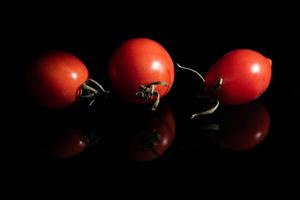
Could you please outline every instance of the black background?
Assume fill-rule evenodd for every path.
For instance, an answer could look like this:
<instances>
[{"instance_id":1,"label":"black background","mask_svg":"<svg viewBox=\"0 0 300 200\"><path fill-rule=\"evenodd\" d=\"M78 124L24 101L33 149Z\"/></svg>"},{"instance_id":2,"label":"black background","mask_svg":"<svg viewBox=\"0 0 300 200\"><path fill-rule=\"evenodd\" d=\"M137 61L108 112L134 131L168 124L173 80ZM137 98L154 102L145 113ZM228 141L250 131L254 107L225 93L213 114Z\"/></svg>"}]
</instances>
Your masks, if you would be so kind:
<instances>
[{"instance_id":1,"label":"black background","mask_svg":"<svg viewBox=\"0 0 300 200\"><path fill-rule=\"evenodd\" d=\"M294 12L288 12L283 17L278 10L259 5L263 7L252 9L238 9L228 10L220 8L190 10L184 7L176 10L166 6L154 11L149 8L146 10L140 9L136 12L126 9L112 9L105 13L94 8L90 11L85 7L67 12L63 9L49 11L39 9L29 14L25 13L7 23L6 34L8 68L12 76L6 77L14 89L8 91L12 98L8 99L12 106L4 107L9 110L9 116L13 123L9 124L13 139L13 145L6 149L5 154L11 162L23 166L43 166L47 168L70 166L78 166L86 168L97 166L97 172L111 167L121 169L134 166L134 169L154 169L158 171L166 166L184 166L184 169L192 169L202 176L206 173L198 168L206 167L214 170L219 166L243 166L249 171L266 171L270 168L281 169L281 164L290 170L296 168L298 144L297 125L298 102L300 93L298 86L298 43L297 31L293 24L297 21ZM239 48L249 48L258 51L273 60L272 82L267 92L256 101L266 107L271 117L271 126L269 134L261 144L249 151L238 152L222 148L218 140L218 132L202 132L198 124L216 122L224 106L214 115L203 119L192 121L188 120L189 113L195 108L199 109L194 95L201 83L189 74L176 69L176 80L173 90L164 102L171 107L175 117L177 130L174 142L162 157L152 162L138 162L128 159L125 148L132 129L137 124L141 124L153 115L144 108L124 104L116 98L98 101L92 112L80 106L63 111L45 110L34 105L27 96L23 81L26 65L33 58L43 52L50 50L63 50L74 54L83 60L90 71L90 76L103 84L107 89L111 89L107 74L107 67L111 54L123 41L136 37L148 37L160 43L168 50L174 61L194 68L204 74L217 59L228 51ZM74 125L97 133L102 138L99 143L88 148L80 154L66 159L57 159L46 153L45 148L59 136L61 130ZM121 113L116 117L115 113Z\"/></svg>"}]
</instances>

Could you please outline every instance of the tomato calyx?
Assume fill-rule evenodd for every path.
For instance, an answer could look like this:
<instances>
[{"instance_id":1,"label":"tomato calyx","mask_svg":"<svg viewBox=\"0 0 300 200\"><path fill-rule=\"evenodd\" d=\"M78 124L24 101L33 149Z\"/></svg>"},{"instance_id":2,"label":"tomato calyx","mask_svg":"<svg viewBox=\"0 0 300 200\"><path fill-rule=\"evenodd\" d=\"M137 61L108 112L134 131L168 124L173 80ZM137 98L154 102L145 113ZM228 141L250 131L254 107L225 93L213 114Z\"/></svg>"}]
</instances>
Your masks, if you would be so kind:
<instances>
[{"instance_id":1,"label":"tomato calyx","mask_svg":"<svg viewBox=\"0 0 300 200\"><path fill-rule=\"evenodd\" d=\"M151 110L154 111L155 111L160 101L160 96L159 92L155 91L156 86L160 85L165 87L169 85L167 82L157 81L159 82L154 82L147 85L140 85L139 87L139 91L136 92L136 96L146 101L150 100L153 96L156 96L156 100L152 106Z\"/></svg>"},{"instance_id":2,"label":"tomato calyx","mask_svg":"<svg viewBox=\"0 0 300 200\"><path fill-rule=\"evenodd\" d=\"M219 78L217 83L211 88L205 88L205 94L200 97L207 97L214 98L216 93L221 87L223 83L223 78ZM212 114L216 111L219 106L219 100L216 99L216 101L215 105L207 110L197 113L191 115L190 119L193 119L199 116L204 115ZM195 70L190 68L184 67L177 63L176 63L179 68L182 69L193 72L195 74L201 79L204 84L205 84L205 80L201 74Z\"/></svg>"},{"instance_id":3,"label":"tomato calyx","mask_svg":"<svg viewBox=\"0 0 300 200\"><path fill-rule=\"evenodd\" d=\"M101 96L105 96L111 93L110 92L110 91L105 90L101 84L100 84L96 81L92 79L88 79L85 83L84 82L80 88L79 93L80 98L84 98L91 99L89 106L90 106L95 102L96 98L96 97Z\"/></svg>"}]
</instances>

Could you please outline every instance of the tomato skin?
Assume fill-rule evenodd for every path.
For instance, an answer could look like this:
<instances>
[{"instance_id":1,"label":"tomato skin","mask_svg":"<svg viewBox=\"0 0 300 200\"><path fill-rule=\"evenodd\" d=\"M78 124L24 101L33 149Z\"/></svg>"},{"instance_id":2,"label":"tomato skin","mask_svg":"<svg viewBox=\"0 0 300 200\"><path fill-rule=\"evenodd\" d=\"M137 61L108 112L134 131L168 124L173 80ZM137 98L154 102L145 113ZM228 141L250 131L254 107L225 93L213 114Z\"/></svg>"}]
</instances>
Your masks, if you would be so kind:
<instances>
[{"instance_id":1,"label":"tomato skin","mask_svg":"<svg viewBox=\"0 0 300 200\"><path fill-rule=\"evenodd\" d=\"M114 53L110 61L109 70L109 74L113 88L120 97L129 102L138 104L145 103L152 103L157 99L154 96L150 99L146 101L136 96L136 92L140 90L139 86L153 83L158 81L167 82L169 86L156 86L155 90L163 97L168 93L171 88L174 81L174 64L168 52L158 43L152 40L144 38L134 38L136 39L131 39L123 43Z\"/></svg>"},{"instance_id":2,"label":"tomato skin","mask_svg":"<svg viewBox=\"0 0 300 200\"><path fill-rule=\"evenodd\" d=\"M214 87L220 78L224 79L223 80L223 84L216 93L216 97L224 104L241 104L249 102L257 98L263 94L270 84L272 71L271 66L272 65L271 60L265 57L259 53L255 51L246 49L238 49L230 52L225 55L216 62L210 69L207 74L205 78L207 88L210 89Z\"/></svg>"},{"instance_id":3,"label":"tomato skin","mask_svg":"<svg viewBox=\"0 0 300 200\"><path fill-rule=\"evenodd\" d=\"M249 103L251 104L242 105L235 107L230 107L224 110L221 115L220 126L220 131L221 141L224 147L232 150L239 151L248 150L252 149L262 142L266 137L269 133L271 121L270 115L266 107L261 104L255 103Z\"/></svg>"},{"instance_id":4,"label":"tomato skin","mask_svg":"<svg viewBox=\"0 0 300 200\"><path fill-rule=\"evenodd\" d=\"M72 105L78 98L78 92L81 86L88 78L88 71L86 67L82 61L73 55L69 53L58 51L54 51L43 55L33 62L28 68L27 79L27 83L29 92L37 103L49 108L64 108Z\"/></svg>"}]
</instances>

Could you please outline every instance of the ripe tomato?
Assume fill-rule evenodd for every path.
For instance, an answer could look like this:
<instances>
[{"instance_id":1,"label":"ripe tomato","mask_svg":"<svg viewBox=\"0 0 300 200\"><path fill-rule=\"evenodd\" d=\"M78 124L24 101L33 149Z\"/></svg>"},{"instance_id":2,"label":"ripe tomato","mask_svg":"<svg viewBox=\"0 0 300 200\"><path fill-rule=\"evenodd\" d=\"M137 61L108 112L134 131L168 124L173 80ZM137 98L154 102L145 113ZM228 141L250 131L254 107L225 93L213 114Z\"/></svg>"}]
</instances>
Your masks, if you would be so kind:
<instances>
[{"instance_id":1,"label":"ripe tomato","mask_svg":"<svg viewBox=\"0 0 300 200\"><path fill-rule=\"evenodd\" d=\"M79 95L79 90L84 82L87 81L89 75L86 67L83 62L73 55L65 52L56 51L58 52L51 52L43 55L33 62L29 67L27 75L28 88L30 93L37 102L42 105L51 108L62 108L67 107L71 105L78 99Z\"/></svg>"},{"instance_id":2,"label":"ripe tomato","mask_svg":"<svg viewBox=\"0 0 300 200\"><path fill-rule=\"evenodd\" d=\"M221 113L220 124L220 131L221 141L224 147L234 150L250 150L263 141L269 132L271 119L268 111L263 105L255 103L243 105L236 107L231 107L226 109Z\"/></svg>"},{"instance_id":3,"label":"ripe tomato","mask_svg":"<svg viewBox=\"0 0 300 200\"><path fill-rule=\"evenodd\" d=\"M129 142L128 147L129 158L133 160L144 161L148 161L156 159L162 156L166 150L170 147L173 142L175 136L176 128L175 120L172 112L169 107L165 106L160 112L150 120L145 128L139 133Z\"/></svg>"},{"instance_id":4,"label":"ripe tomato","mask_svg":"<svg viewBox=\"0 0 300 200\"><path fill-rule=\"evenodd\" d=\"M138 104L145 103L151 103L155 102L153 109L154 111L158 103L160 97L165 96L171 88L174 80L174 64L168 52L158 43L152 40L144 38L135 38L127 41L120 46L114 53L110 61L109 68L109 75L114 89L119 95L122 98L129 102Z\"/></svg>"},{"instance_id":5,"label":"ripe tomato","mask_svg":"<svg viewBox=\"0 0 300 200\"><path fill-rule=\"evenodd\" d=\"M221 79L221 86L216 91L216 96L221 103L226 104L240 104L249 102L261 96L268 87L271 79L271 60L265 57L256 51L244 49L239 49L230 52L225 55L221 58L211 67L206 76L205 79L206 86L208 90L214 90L217 84Z\"/></svg>"}]
</instances>

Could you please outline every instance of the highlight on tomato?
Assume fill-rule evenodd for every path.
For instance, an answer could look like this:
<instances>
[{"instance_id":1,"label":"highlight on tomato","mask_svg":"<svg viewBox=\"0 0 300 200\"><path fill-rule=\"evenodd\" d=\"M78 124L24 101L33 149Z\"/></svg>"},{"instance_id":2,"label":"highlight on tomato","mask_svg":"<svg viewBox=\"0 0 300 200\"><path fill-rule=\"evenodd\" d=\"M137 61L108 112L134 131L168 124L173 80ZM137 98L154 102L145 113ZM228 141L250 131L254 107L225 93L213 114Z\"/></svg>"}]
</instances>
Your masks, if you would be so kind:
<instances>
[{"instance_id":1,"label":"highlight on tomato","mask_svg":"<svg viewBox=\"0 0 300 200\"><path fill-rule=\"evenodd\" d=\"M159 103L160 98L165 97L173 85L174 79L174 64L169 54L164 47L155 41L145 38L135 38L124 42L112 55L109 66L109 76L114 90L122 99L135 104L144 104L153 103L152 110L155 110Z\"/></svg>"},{"instance_id":2,"label":"highlight on tomato","mask_svg":"<svg viewBox=\"0 0 300 200\"><path fill-rule=\"evenodd\" d=\"M89 78L89 73L87 68L81 60L72 54L60 51L52 51L42 55L33 61L28 67L26 78L28 90L30 94L37 103L48 108L65 108L72 105L81 98L91 98L91 105L94 101L96 96L102 95L108 93L101 85L94 80Z\"/></svg>"}]
</instances>

